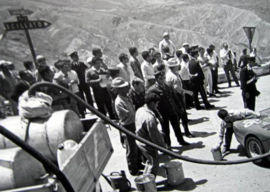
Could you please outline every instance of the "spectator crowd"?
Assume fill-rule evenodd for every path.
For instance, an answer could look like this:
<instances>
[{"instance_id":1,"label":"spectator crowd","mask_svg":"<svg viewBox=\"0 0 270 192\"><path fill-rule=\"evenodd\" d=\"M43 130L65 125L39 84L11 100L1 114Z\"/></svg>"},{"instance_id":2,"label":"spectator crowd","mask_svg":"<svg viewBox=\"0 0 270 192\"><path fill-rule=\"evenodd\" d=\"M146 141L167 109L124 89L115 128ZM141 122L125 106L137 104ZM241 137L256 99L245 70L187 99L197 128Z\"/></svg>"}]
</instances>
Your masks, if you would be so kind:
<instances>
[{"instance_id":1,"label":"spectator crowd","mask_svg":"<svg viewBox=\"0 0 270 192\"><path fill-rule=\"evenodd\" d=\"M92 51L93 57L88 58L85 63L81 61L76 51L69 54L69 58L59 59L52 65L48 65L45 56L39 54L36 58L36 68L32 61L23 61L25 69L17 72L13 63L4 60L0 60L0 102L9 101L13 115L18 115L17 107L20 95L27 90L36 82L51 82L65 87L107 116L111 119L116 120L126 129L160 146L167 148L171 148L170 129L170 123L176 138L180 145L190 145L184 138L181 131L180 120L185 136L190 138L195 137L189 129L187 109L207 110L216 107L208 101L208 97L214 97L221 93L218 86L218 70L222 67L225 73L229 87L232 86L230 75L237 86L241 85L244 107L255 111L255 98L260 94L256 87L257 76L252 69L256 64L255 50L249 56L245 48L237 64L236 55L229 47L226 42L218 54L213 44L206 48L197 45L191 46L187 43L183 43L182 47L177 48L171 39L169 33L165 32L158 46L158 50L151 48L140 53L136 46L128 49L129 55L121 52L118 57L119 61L117 65L108 65L104 60L102 50L96 47ZM129 136L123 136L122 141L126 149L126 157L129 170L132 175L137 175L142 167L142 161L146 161L151 167L150 172L156 175L158 168L158 152L152 148L140 142ZM80 118L85 118L86 112L85 107L63 93L45 86L41 91L51 96L53 100L52 106L53 110L70 109L77 113ZM240 83L235 73L240 68ZM137 57L142 55L142 64ZM201 106L199 99L199 93L203 103ZM1 115L6 111L0 111Z\"/></svg>"}]
</instances>

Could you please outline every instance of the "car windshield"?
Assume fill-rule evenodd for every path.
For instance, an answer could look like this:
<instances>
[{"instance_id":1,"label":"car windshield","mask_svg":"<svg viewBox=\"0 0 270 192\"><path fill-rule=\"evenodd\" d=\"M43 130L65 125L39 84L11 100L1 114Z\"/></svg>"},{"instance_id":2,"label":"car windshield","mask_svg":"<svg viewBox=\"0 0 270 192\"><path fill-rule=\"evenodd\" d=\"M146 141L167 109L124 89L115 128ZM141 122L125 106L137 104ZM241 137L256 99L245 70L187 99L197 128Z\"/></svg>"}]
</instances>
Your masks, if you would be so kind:
<instances>
[{"instance_id":1,"label":"car windshield","mask_svg":"<svg viewBox=\"0 0 270 192\"><path fill-rule=\"evenodd\" d=\"M260 111L261 117L261 126L263 127L267 126L268 128L270 125L270 108Z\"/></svg>"}]
</instances>

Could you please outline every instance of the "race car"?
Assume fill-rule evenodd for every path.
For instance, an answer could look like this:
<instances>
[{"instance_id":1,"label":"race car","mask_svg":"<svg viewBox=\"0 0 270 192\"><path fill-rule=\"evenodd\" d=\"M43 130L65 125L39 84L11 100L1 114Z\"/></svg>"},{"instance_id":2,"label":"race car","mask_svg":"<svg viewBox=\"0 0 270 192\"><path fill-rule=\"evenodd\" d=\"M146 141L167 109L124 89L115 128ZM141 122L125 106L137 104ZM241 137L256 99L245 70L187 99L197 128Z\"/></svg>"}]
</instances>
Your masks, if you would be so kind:
<instances>
[{"instance_id":1,"label":"race car","mask_svg":"<svg viewBox=\"0 0 270 192\"><path fill-rule=\"evenodd\" d=\"M234 128L235 136L237 140L241 145L245 147L248 156L251 157L255 157L270 151L270 108L269 108L262 111L260 111L261 117L259 118L254 118L241 120L234 122ZM254 163L259 165L263 165L268 162L269 163L270 161L270 157L262 159L261 159L254 162Z\"/></svg>"}]
</instances>

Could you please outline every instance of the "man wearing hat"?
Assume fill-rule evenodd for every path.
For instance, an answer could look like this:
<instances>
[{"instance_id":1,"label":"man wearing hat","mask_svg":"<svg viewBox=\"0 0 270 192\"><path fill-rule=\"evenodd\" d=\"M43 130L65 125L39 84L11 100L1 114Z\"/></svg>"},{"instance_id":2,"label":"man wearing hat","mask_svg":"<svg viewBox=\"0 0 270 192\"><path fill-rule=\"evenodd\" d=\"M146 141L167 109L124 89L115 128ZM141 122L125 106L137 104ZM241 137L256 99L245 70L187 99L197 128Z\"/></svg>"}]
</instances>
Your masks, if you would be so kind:
<instances>
[{"instance_id":1,"label":"man wearing hat","mask_svg":"<svg viewBox=\"0 0 270 192\"><path fill-rule=\"evenodd\" d=\"M182 48L178 49L181 51L182 51L183 54L188 54L189 44L187 43L183 43Z\"/></svg>"},{"instance_id":2,"label":"man wearing hat","mask_svg":"<svg viewBox=\"0 0 270 192\"><path fill-rule=\"evenodd\" d=\"M127 95L129 91L129 84L126 80L125 82L122 77L118 77L112 80L112 87L116 89L118 95L117 96L115 102L115 108L119 119L119 123L125 128L131 132L135 134L136 127L135 126L135 109L132 101ZM135 175L138 174L141 164L141 159L139 155L139 150L137 146L134 138L128 135L126 135L126 156L129 170L131 175Z\"/></svg>"},{"instance_id":3,"label":"man wearing hat","mask_svg":"<svg viewBox=\"0 0 270 192\"><path fill-rule=\"evenodd\" d=\"M192 92L184 89L182 83L180 75L179 76L180 65L177 61L176 59L172 58L167 61L167 66L168 64L169 69L166 74L166 83L175 89L177 95L179 99L181 107L183 111L183 115L182 113L179 117L182 121L182 124L184 128L185 132L185 136L190 137L194 137L190 132L188 126L188 119L186 109L185 98L185 94L191 95L192 97L193 93Z\"/></svg>"},{"instance_id":4,"label":"man wearing hat","mask_svg":"<svg viewBox=\"0 0 270 192\"><path fill-rule=\"evenodd\" d=\"M160 71L158 66L157 70L158 69L155 73L156 83L149 88L148 92L152 92L158 95L160 98L157 108L161 115L163 120L162 124L161 122L163 132L164 132L166 138L165 139L168 146L171 146L170 133L170 128L169 124L171 123L172 126L176 137L179 144L184 145L190 145L183 138L180 127L179 122L179 118L183 113L183 109L173 87L170 86L165 83L166 76L164 71Z\"/></svg>"},{"instance_id":5,"label":"man wearing hat","mask_svg":"<svg viewBox=\"0 0 270 192\"><path fill-rule=\"evenodd\" d=\"M255 111L255 107L256 97L257 96L261 93L257 90L256 85L258 78L252 68L253 67L255 66L255 57L250 57L249 60L248 64L243 68L241 69L240 74L240 80L241 84L242 94L244 105L244 107L249 109Z\"/></svg>"},{"instance_id":6,"label":"man wearing hat","mask_svg":"<svg viewBox=\"0 0 270 192\"><path fill-rule=\"evenodd\" d=\"M79 86L79 90L81 98L85 100L84 93L86 97L86 99L89 105L93 106L93 101L90 89L88 85L86 84L85 77L85 73L88 66L83 63L84 62L79 61L79 57L77 51L73 52L68 56L70 56L72 60L71 65L71 69L75 71L77 74L80 82L78 86Z\"/></svg>"},{"instance_id":7,"label":"man wearing hat","mask_svg":"<svg viewBox=\"0 0 270 192\"><path fill-rule=\"evenodd\" d=\"M204 87L204 78L205 78L201 67L198 60L197 59L199 55L198 51L194 50L192 50L190 54L191 58L191 59L189 62L189 70L191 78L191 83L193 87L193 96L195 104L197 110L200 110L204 108L201 106L200 105L198 97L198 93L200 92L203 102L205 106L205 109L209 109L214 107L214 105L211 105L207 99L206 93Z\"/></svg>"},{"instance_id":8,"label":"man wearing hat","mask_svg":"<svg viewBox=\"0 0 270 192\"><path fill-rule=\"evenodd\" d=\"M166 47L169 48L169 54L171 57L175 57L175 53L176 49L175 45L170 39L170 37L169 32L164 32L163 35L163 41L162 39L159 43L159 50L161 54L161 56L162 60L165 56L164 48Z\"/></svg>"}]
</instances>

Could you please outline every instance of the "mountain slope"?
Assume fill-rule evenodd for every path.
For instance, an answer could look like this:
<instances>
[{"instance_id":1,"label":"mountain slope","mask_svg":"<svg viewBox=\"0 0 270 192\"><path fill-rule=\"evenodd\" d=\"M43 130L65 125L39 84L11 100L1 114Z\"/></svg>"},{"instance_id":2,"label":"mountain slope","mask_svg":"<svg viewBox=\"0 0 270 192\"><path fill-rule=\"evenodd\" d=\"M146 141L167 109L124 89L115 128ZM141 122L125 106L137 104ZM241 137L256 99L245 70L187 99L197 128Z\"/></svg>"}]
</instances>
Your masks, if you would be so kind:
<instances>
[{"instance_id":1,"label":"mountain slope","mask_svg":"<svg viewBox=\"0 0 270 192\"><path fill-rule=\"evenodd\" d=\"M197 44L207 47L210 44L215 44L218 50L223 42L228 42L230 46L239 54L244 47L248 48L248 41L243 30L242 26L255 26L256 30L252 45L258 49L259 55L266 60L269 59L270 46L268 32L270 29L270 24L254 13L258 10L251 11L241 7L241 1L233 5L229 0L226 4L220 1L174 1L176 0L164 1L159 0L151 1L143 1L139 0L135 1L123 0L114 1L104 0L88 0L66 1L62 0L55 2L51 0L44 0L40 1L28 0L18 2L14 0L2 0L0 3L0 20L5 22L10 21L15 21L16 17L11 17L6 9L15 9L23 7L33 10L33 14L29 16L29 20L36 20L40 19L48 21L53 24L46 29L32 30L30 32L35 49L37 54L44 54L51 65L55 59L66 55L75 50L79 51L81 58L85 61L87 57L91 55L91 51L93 47L101 47L104 51L105 56L111 64L117 64L119 53L124 52L128 53L128 47L135 45L141 52L151 47L157 48L163 32L166 30L170 31L172 39L177 47L181 47L182 43L187 42L192 45ZM1 59L5 59L13 61L17 64L18 68L22 68L22 60L31 59L30 51L23 31L16 31L14 32L8 32L6 37L0 43L0 47ZM1 34L4 28L0 28Z\"/></svg>"}]
</instances>

